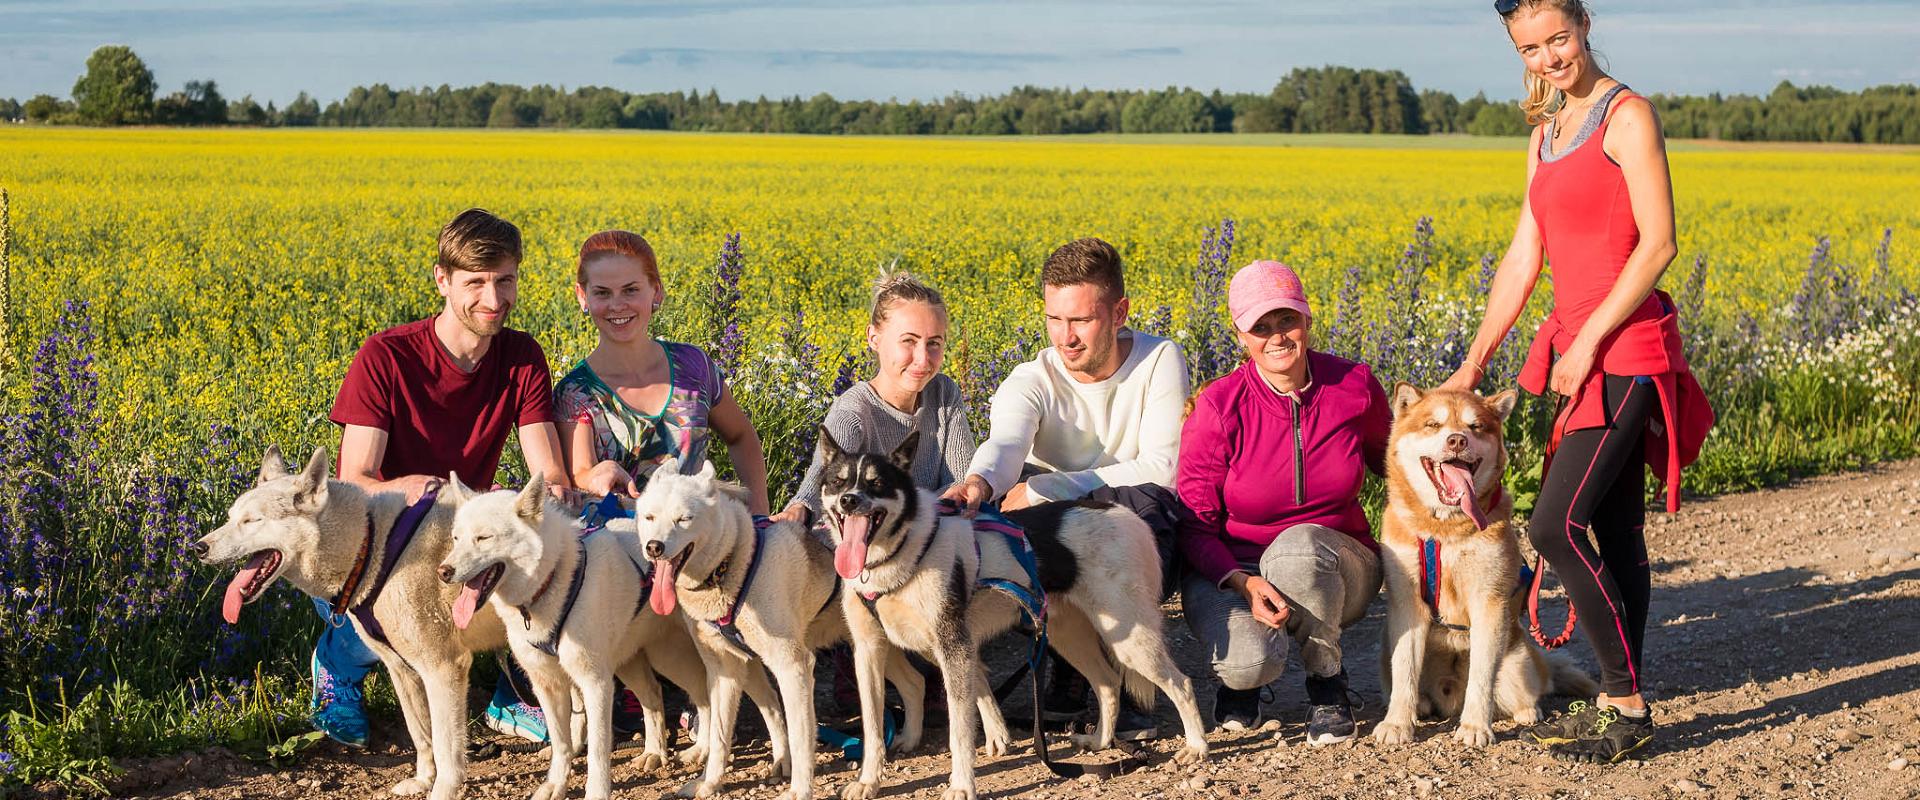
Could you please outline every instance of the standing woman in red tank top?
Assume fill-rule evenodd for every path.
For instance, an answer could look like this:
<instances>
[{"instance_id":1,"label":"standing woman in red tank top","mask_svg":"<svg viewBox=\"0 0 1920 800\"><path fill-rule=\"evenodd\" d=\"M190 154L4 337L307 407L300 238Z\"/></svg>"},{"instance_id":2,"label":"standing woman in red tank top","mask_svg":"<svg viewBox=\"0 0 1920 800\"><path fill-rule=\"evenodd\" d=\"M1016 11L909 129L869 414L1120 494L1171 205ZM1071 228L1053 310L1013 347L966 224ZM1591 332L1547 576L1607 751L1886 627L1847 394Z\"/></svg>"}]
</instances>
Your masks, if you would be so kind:
<instances>
[{"instance_id":1,"label":"standing woman in red tank top","mask_svg":"<svg viewBox=\"0 0 1920 800\"><path fill-rule=\"evenodd\" d=\"M1682 356L1673 303L1654 287L1676 254L1673 200L1662 133L1651 104L1599 69L1589 43L1590 17L1581 0L1496 0L1495 6L1526 68L1527 99L1521 104L1534 128L1528 151L1528 187L1513 240L1495 276L1482 323L1461 367L1442 387L1471 390L1484 379L1487 360L1518 319L1544 265L1552 265L1554 309L1537 333L1519 383L1535 395L1550 390L1562 399L1552 432L1543 484L1527 527L1530 540L1559 576L1602 669L1602 692L1526 733L1562 760L1614 763L1650 742L1654 723L1643 693L1642 648L1651 582L1644 533L1646 463L1666 481L1669 508L1678 507L1679 469L1694 458L1713 417Z\"/></svg>"}]
</instances>

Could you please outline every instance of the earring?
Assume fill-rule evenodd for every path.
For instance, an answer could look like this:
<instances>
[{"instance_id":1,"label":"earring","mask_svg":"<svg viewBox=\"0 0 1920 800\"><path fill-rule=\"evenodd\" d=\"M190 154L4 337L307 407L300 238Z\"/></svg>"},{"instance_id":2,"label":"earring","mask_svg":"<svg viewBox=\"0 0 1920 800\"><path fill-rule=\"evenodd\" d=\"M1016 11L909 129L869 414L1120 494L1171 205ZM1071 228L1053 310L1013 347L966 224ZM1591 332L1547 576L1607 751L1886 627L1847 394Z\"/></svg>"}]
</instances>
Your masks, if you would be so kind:
<instances>
[{"instance_id":1,"label":"earring","mask_svg":"<svg viewBox=\"0 0 1920 800\"><path fill-rule=\"evenodd\" d=\"M656 301L651 304L651 311L656 312L661 308L661 303L658 301Z\"/></svg>"}]
</instances>

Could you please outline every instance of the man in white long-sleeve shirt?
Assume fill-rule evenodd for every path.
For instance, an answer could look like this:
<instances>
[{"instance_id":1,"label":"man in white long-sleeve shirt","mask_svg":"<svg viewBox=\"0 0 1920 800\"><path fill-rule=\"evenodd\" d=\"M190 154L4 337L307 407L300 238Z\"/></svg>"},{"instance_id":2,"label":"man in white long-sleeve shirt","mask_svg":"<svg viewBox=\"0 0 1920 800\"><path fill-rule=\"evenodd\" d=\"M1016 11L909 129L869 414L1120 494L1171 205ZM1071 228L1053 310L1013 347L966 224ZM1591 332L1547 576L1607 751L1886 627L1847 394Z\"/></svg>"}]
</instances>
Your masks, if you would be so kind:
<instances>
[{"instance_id":1,"label":"man in white long-sleeve shirt","mask_svg":"<svg viewBox=\"0 0 1920 800\"><path fill-rule=\"evenodd\" d=\"M972 509L998 496L1003 511L1014 512L1048 502L1086 499L1120 504L1140 515L1153 529L1164 572L1141 580L1158 580L1162 598L1172 585L1174 539L1183 509L1172 490L1189 379L1183 355L1175 343L1125 328L1129 309L1120 256L1109 243L1089 237L1060 246L1044 263L1040 280L1050 348L1012 370L991 399L988 438L977 449L966 476L945 494ZM1119 728L1131 739L1156 735L1150 718L1127 712ZM1057 689L1073 684L1060 673L1065 664L1056 660ZM1059 698L1048 701L1050 713Z\"/></svg>"}]
</instances>

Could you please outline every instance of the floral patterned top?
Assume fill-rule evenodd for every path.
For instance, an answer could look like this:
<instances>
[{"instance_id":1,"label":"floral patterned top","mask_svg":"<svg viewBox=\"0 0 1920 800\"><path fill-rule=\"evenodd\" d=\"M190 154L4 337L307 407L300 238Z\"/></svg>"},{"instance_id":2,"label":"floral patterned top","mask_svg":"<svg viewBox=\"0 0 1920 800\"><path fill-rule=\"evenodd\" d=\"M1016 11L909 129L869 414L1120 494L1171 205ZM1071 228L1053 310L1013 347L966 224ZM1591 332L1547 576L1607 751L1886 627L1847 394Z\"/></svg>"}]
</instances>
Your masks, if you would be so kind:
<instances>
[{"instance_id":1,"label":"floral patterned top","mask_svg":"<svg viewBox=\"0 0 1920 800\"><path fill-rule=\"evenodd\" d=\"M647 413L629 406L582 359L554 388L554 408L557 421L592 425L596 460L612 460L627 470L637 485L644 488L648 475L669 457L679 457L683 473L694 474L705 459L710 436L709 415L711 408L725 396L726 386L717 366L706 353L696 346L659 340L668 357L670 390L666 403L658 413Z\"/></svg>"}]
</instances>

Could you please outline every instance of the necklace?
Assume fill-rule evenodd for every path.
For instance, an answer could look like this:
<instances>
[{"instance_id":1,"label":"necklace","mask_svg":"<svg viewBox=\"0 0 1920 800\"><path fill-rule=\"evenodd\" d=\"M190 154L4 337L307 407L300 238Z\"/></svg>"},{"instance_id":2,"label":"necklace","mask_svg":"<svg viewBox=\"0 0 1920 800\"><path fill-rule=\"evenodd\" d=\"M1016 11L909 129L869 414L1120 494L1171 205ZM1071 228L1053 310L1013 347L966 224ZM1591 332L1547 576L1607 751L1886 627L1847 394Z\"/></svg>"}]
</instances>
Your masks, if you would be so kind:
<instances>
[{"instance_id":1,"label":"necklace","mask_svg":"<svg viewBox=\"0 0 1920 800\"><path fill-rule=\"evenodd\" d=\"M1558 148L1569 127L1564 121L1581 118L1574 108L1566 105L1563 101L1563 107L1556 114L1556 118L1554 122L1552 140L1554 147ZM1598 99L1605 96L1602 86L1596 83L1589 95L1589 99L1578 108L1578 112L1587 112Z\"/></svg>"}]
</instances>

